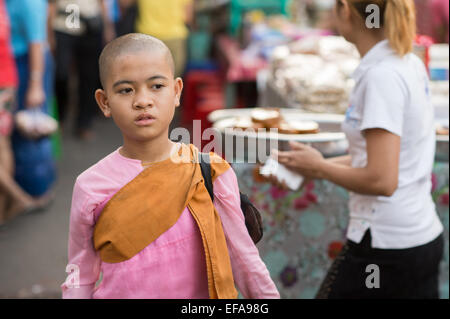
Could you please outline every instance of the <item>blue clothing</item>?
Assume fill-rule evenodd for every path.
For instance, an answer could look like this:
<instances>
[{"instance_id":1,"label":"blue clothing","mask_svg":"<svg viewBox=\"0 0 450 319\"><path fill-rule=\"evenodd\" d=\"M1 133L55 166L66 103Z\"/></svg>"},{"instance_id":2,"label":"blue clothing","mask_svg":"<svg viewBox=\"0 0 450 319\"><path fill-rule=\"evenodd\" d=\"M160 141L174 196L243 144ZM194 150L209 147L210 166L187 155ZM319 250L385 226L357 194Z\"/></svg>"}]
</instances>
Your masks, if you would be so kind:
<instances>
[{"instance_id":1,"label":"blue clothing","mask_svg":"<svg viewBox=\"0 0 450 319\"><path fill-rule=\"evenodd\" d=\"M16 130L14 130L11 138L15 162L15 179L20 186L29 194L33 196L41 196L51 188L55 181L57 176L56 167L53 157L52 146L50 138L45 137L34 141L23 136ZM18 100L18 106L17 110L21 110L25 109L25 96L28 85L29 73L29 56L27 54L16 57L16 63L19 77ZM49 105L53 92L53 69L54 69L52 57L50 52L46 49L45 60L45 69L43 83L46 100L40 108L44 112L48 114L50 110Z\"/></svg>"},{"instance_id":2,"label":"blue clothing","mask_svg":"<svg viewBox=\"0 0 450 319\"><path fill-rule=\"evenodd\" d=\"M41 42L46 42L47 33L47 0L6 0L6 6L10 18L11 30L11 42L13 50L13 54L17 57L26 54L30 43Z\"/></svg>"},{"instance_id":3,"label":"blue clothing","mask_svg":"<svg viewBox=\"0 0 450 319\"><path fill-rule=\"evenodd\" d=\"M107 3L107 5L109 16L111 20L111 21L115 23L119 21L120 17L120 10L118 0L109 0L105 3Z\"/></svg>"}]
</instances>

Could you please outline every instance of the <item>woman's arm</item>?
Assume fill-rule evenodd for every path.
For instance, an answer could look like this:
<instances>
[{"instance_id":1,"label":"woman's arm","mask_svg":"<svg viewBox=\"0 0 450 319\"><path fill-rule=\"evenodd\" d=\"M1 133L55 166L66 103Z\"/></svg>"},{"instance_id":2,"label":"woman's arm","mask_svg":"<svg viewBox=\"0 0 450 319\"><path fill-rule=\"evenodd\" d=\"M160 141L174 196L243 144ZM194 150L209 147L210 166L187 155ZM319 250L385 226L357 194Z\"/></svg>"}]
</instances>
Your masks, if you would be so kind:
<instances>
[{"instance_id":1,"label":"woman's arm","mask_svg":"<svg viewBox=\"0 0 450 319\"><path fill-rule=\"evenodd\" d=\"M383 129L367 129L365 134L367 149L367 163L366 167L356 168L345 165L347 159L340 162L325 160L319 152L311 147L300 143L293 143L294 150L286 152L278 152L278 161L291 169L298 172L308 178L317 178L326 179L353 192L369 195L390 196L395 192L398 182L398 174L400 147L400 137Z\"/></svg>"},{"instance_id":2,"label":"woman's arm","mask_svg":"<svg viewBox=\"0 0 450 319\"><path fill-rule=\"evenodd\" d=\"M29 82L28 89L26 95L26 107L32 108L41 106L45 99L45 94L43 86L44 60L44 51L42 42L33 42L29 44Z\"/></svg>"},{"instance_id":3,"label":"woman's arm","mask_svg":"<svg viewBox=\"0 0 450 319\"><path fill-rule=\"evenodd\" d=\"M25 97L25 106L28 108L40 107L45 101L45 94L43 84L43 80L45 65L45 49L47 30L47 3L43 1L25 1L21 13L22 18L21 27L23 30L23 35L28 43L29 75L29 79L28 88Z\"/></svg>"},{"instance_id":4,"label":"woman's arm","mask_svg":"<svg viewBox=\"0 0 450 319\"><path fill-rule=\"evenodd\" d=\"M345 167L341 164L332 163L325 161L320 163L320 170L323 178L331 181L351 191L362 194L386 196L392 196L397 188L398 182L398 174L400 147L400 137L387 131L380 129L371 129L366 131L367 157L367 165L362 168Z\"/></svg>"},{"instance_id":5,"label":"woman's arm","mask_svg":"<svg viewBox=\"0 0 450 319\"><path fill-rule=\"evenodd\" d=\"M370 68L365 75L370 81L362 82L360 89L364 91L364 99L361 103L363 115L358 128L366 141L366 152L361 156L366 156L367 160L363 167L353 167L342 164L324 160L320 152L311 147L298 143L291 143L292 152L280 152L280 163L290 167L306 177L327 179L355 193L370 195L391 196L397 188L398 183L400 152L400 143L403 127L405 110L409 97L409 90L403 78L394 70L383 66ZM389 91L396 93L385 94Z\"/></svg>"},{"instance_id":6,"label":"woman's arm","mask_svg":"<svg viewBox=\"0 0 450 319\"><path fill-rule=\"evenodd\" d=\"M344 156L340 156L328 158L325 160L330 163L339 164L347 166L351 166L351 156L349 155L342 155Z\"/></svg>"}]
</instances>

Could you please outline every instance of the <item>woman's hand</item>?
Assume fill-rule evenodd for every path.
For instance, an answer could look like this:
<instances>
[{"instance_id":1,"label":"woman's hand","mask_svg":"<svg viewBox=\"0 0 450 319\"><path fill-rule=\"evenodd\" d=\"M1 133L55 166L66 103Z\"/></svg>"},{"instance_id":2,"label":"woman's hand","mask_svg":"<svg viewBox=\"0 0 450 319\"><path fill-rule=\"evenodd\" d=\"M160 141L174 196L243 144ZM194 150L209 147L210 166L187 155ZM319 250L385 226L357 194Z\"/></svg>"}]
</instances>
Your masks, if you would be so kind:
<instances>
[{"instance_id":1,"label":"woman's hand","mask_svg":"<svg viewBox=\"0 0 450 319\"><path fill-rule=\"evenodd\" d=\"M274 154L279 162L285 166L289 169L301 175L306 179L319 179L323 177L320 170L321 164L325 160L320 152L314 148L304 144L296 142L290 142L291 151L274 151L273 155Z\"/></svg>"},{"instance_id":2,"label":"woman's hand","mask_svg":"<svg viewBox=\"0 0 450 319\"><path fill-rule=\"evenodd\" d=\"M45 93L41 84L35 84L31 83L26 93L25 104L26 108L33 108L41 106L44 103L45 99Z\"/></svg>"}]
</instances>

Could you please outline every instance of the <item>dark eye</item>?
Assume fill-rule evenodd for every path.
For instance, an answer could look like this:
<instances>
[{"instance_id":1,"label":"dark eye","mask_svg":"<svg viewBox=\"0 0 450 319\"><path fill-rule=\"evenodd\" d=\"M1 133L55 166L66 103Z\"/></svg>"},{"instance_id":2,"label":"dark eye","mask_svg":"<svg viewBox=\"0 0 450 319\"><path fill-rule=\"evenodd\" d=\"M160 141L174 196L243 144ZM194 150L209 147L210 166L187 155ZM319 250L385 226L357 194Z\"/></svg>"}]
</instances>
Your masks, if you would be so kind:
<instances>
[{"instance_id":1,"label":"dark eye","mask_svg":"<svg viewBox=\"0 0 450 319\"><path fill-rule=\"evenodd\" d=\"M164 85L160 84L154 84L152 87L158 90L164 87Z\"/></svg>"},{"instance_id":2,"label":"dark eye","mask_svg":"<svg viewBox=\"0 0 450 319\"><path fill-rule=\"evenodd\" d=\"M124 89L120 89L119 92L121 94L127 94L132 92L132 89L130 88L122 88Z\"/></svg>"}]
</instances>

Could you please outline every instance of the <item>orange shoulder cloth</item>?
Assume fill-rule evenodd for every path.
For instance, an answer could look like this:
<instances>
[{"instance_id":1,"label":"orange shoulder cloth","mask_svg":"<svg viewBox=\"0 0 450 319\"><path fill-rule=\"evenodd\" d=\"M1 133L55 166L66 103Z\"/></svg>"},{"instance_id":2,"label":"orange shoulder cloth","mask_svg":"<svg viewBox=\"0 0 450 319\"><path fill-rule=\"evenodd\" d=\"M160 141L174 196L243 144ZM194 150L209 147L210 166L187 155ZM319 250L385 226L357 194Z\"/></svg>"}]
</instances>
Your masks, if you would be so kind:
<instances>
[{"instance_id":1,"label":"orange shoulder cloth","mask_svg":"<svg viewBox=\"0 0 450 319\"><path fill-rule=\"evenodd\" d=\"M208 285L210 298L232 299L237 297L227 246L220 218L212 203L207 190L204 184L198 159L198 149L192 145L181 144L179 150L168 159L162 162L156 163L147 168L115 194L105 206L95 226L93 238L94 246L103 261L109 263L118 263L132 258L175 224L187 206L197 224L201 234L207 266ZM217 155L211 153L211 168L213 180L230 168L229 164Z\"/></svg>"}]
</instances>

